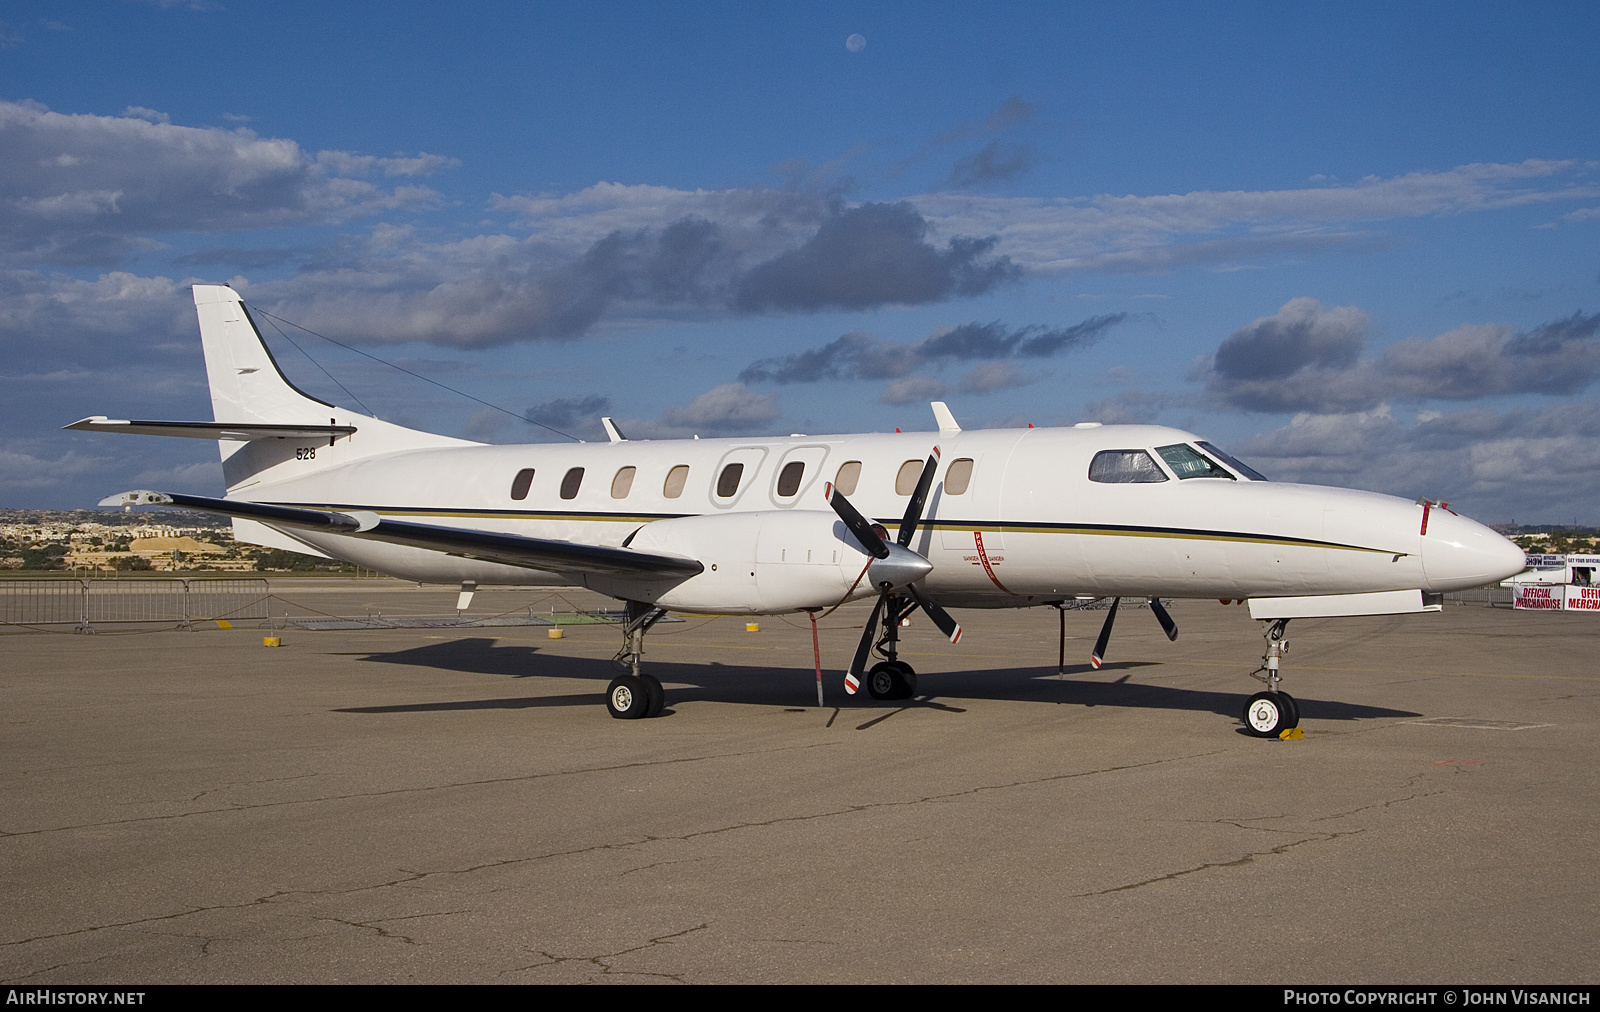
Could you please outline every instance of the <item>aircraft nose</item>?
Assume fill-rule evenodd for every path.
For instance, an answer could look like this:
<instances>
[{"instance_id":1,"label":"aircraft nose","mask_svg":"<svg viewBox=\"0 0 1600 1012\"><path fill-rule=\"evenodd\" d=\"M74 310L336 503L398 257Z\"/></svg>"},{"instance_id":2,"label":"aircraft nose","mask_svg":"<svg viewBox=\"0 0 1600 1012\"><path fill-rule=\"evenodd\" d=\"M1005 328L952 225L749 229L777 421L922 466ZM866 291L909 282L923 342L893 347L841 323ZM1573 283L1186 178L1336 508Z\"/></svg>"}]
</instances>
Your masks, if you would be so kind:
<instances>
[{"instance_id":1,"label":"aircraft nose","mask_svg":"<svg viewBox=\"0 0 1600 1012\"><path fill-rule=\"evenodd\" d=\"M1507 539L1483 525L1440 509L1430 511L1427 533L1421 538L1422 564L1429 591L1438 592L1468 589L1498 582L1523 571L1526 564L1523 550Z\"/></svg>"}]
</instances>

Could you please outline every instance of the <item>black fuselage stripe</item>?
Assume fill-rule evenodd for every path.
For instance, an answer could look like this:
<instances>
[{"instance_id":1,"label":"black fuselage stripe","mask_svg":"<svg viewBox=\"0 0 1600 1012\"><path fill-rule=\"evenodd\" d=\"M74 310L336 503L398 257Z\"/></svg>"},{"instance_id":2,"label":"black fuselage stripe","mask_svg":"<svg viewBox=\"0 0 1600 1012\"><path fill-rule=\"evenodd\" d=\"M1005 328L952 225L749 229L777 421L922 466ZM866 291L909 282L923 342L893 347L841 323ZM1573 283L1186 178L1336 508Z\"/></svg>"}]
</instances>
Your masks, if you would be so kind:
<instances>
[{"instance_id":1,"label":"black fuselage stripe","mask_svg":"<svg viewBox=\"0 0 1600 1012\"><path fill-rule=\"evenodd\" d=\"M1366 552L1406 556L1412 553L1311 539L1237 531L1213 530L1141 525L1085 524L1059 522L981 521L941 519L920 525L922 529L945 531L993 531L1003 533L1057 533L1095 536L1144 537L1253 543ZM295 508L341 512L365 511L393 517L409 516L615 523L643 523L696 516L700 514L644 513L599 513L590 511L474 510L443 508L393 507L347 504L272 503ZM876 520L890 528L897 526L901 517Z\"/></svg>"}]
</instances>

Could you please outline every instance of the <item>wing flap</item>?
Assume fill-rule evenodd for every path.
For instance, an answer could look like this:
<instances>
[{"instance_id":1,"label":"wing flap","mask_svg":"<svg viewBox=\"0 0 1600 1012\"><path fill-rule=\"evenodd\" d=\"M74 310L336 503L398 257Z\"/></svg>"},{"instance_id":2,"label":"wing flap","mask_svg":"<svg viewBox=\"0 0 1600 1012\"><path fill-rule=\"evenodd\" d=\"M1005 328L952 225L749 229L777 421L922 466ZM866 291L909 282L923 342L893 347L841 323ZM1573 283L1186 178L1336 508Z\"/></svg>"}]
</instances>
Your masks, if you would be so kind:
<instances>
[{"instance_id":1,"label":"wing flap","mask_svg":"<svg viewBox=\"0 0 1600 1012\"><path fill-rule=\"evenodd\" d=\"M100 506L154 505L184 508L435 551L467 558L560 573L600 573L617 576L644 576L662 578L686 578L699 574L704 568L701 562L685 557L501 533L386 519L367 511L338 512L173 493L133 491L102 499Z\"/></svg>"}]
</instances>

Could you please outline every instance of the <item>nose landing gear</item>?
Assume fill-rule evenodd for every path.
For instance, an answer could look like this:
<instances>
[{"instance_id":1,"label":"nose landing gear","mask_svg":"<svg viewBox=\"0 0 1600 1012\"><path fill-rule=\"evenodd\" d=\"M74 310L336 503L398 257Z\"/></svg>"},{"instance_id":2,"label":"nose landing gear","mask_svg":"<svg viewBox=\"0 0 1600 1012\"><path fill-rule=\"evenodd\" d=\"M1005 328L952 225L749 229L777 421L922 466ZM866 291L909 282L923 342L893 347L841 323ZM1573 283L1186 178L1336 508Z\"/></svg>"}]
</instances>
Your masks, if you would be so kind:
<instances>
[{"instance_id":1,"label":"nose landing gear","mask_svg":"<svg viewBox=\"0 0 1600 1012\"><path fill-rule=\"evenodd\" d=\"M1253 736L1265 738L1281 737L1282 732L1299 727L1299 707L1292 696L1278 688L1281 659L1290 647L1285 636L1289 618L1272 620L1263 632L1267 644L1264 652L1262 664L1250 675L1268 685L1266 690L1251 695L1245 706L1242 717L1246 732Z\"/></svg>"}]
</instances>

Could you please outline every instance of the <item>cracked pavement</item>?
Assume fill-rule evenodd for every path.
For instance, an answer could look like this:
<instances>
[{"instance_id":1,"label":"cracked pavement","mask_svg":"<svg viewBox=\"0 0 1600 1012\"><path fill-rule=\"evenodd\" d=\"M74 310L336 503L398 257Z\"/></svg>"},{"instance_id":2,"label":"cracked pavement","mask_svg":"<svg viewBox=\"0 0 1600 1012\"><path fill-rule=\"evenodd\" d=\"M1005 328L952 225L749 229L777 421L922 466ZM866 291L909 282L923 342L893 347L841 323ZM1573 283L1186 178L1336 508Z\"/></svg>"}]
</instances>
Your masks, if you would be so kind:
<instances>
[{"instance_id":1,"label":"cracked pavement","mask_svg":"<svg viewBox=\"0 0 1600 1012\"><path fill-rule=\"evenodd\" d=\"M809 627L768 618L754 635L736 618L659 627L646 641L646 665L668 685L668 714L653 721L613 721L601 703L618 631L576 626L555 642L537 628L287 632L273 650L252 630L77 636L1 631L0 692L7 732L0 740L0 980L17 984L209 982L1486 982L1588 981L1600 971L1600 882L1592 872L1597 806L1593 747L1600 701L1593 618L1450 606L1440 615L1295 623L1284 686L1300 700L1304 740L1262 742L1237 732L1261 638L1241 609L1178 601L1179 642L1169 644L1154 623L1124 622L1100 672L1085 663L1101 616L1069 612L1068 672L1056 676L1056 613L964 613L960 648L914 625L904 655L921 672L919 699L888 703L844 696L839 683L862 617L845 608L822 627L827 708L816 708ZM448 612L456 593L380 581L323 581L318 607ZM1409 723L1454 716L1543 726L1509 730ZM518 590L481 590L476 611L516 607Z\"/></svg>"}]
</instances>

